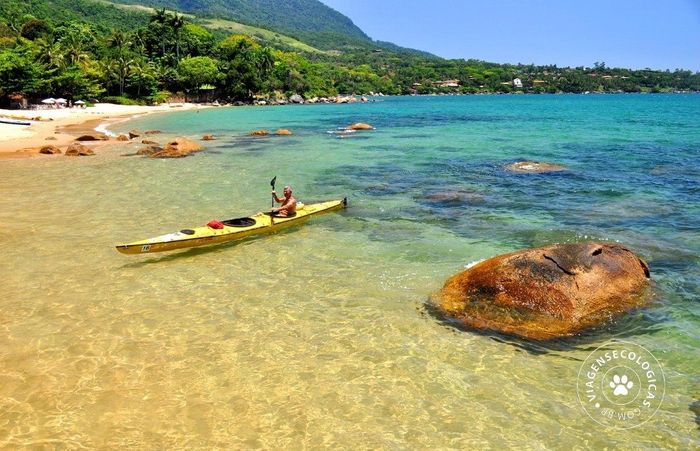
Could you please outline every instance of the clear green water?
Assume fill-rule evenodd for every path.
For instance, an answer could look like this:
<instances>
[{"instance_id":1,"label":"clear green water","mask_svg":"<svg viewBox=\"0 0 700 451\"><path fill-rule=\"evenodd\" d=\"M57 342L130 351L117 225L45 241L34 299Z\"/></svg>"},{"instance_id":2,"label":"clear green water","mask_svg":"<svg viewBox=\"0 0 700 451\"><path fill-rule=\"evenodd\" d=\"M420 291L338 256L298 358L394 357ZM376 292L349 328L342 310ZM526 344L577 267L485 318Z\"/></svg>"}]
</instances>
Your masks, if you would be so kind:
<instances>
[{"instance_id":1,"label":"clear green water","mask_svg":"<svg viewBox=\"0 0 700 451\"><path fill-rule=\"evenodd\" d=\"M698 447L698 426L690 405L699 398L700 294L700 96L696 95L388 97L369 104L216 109L148 117L112 127L115 131L161 129L165 136L218 134L206 152L178 161L121 156L134 151L134 145L102 150L94 158L46 158L0 161L0 447L145 449L252 448L503 448ZM656 294L652 306L584 337L542 346L456 329L442 323L424 306L428 297L468 263L519 248L587 239L621 241L650 263ZM666 397L657 414L641 427L621 431L603 428L586 416L577 399L576 378L582 362L591 351L614 336L642 345L658 358L666 374ZM348 196L349 210L320 217L287 232L228 245L152 256L123 256L113 245L269 208L269 180L275 175L305 202ZM524 158L566 164L568 172L543 175L510 174L502 166ZM359 121L372 123L378 130L342 138L326 132ZM291 128L295 136L252 139L245 136L253 129ZM437 193L458 191L459 202L442 201Z\"/></svg>"}]
</instances>

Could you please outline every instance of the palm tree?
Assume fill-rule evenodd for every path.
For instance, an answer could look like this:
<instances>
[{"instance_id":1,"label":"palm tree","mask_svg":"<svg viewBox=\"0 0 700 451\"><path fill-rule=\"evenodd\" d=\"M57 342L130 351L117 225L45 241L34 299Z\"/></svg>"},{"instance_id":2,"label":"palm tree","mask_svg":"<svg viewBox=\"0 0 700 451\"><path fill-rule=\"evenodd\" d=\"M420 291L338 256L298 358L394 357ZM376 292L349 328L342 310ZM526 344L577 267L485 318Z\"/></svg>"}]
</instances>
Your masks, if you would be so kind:
<instances>
[{"instance_id":1,"label":"palm tree","mask_svg":"<svg viewBox=\"0 0 700 451\"><path fill-rule=\"evenodd\" d=\"M132 43L128 35L124 33L120 30L115 30L108 40L109 47L116 49L117 56L121 56L124 52L125 49L129 47Z\"/></svg>"},{"instance_id":2,"label":"palm tree","mask_svg":"<svg viewBox=\"0 0 700 451\"><path fill-rule=\"evenodd\" d=\"M80 37L76 34L67 34L60 42L63 49L64 55L68 62L68 65L76 65L74 66L88 64L89 60L89 55L85 49L84 44Z\"/></svg>"},{"instance_id":3,"label":"palm tree","mask_svg":"<svg viewBox=\"0 0 700 451\"><path fill-rule=\"evenodd\" d=\"M36 43L38 47L38 53L37 60L49 68L55 69L58 68L63 67L65 60L61 47L52 35L37 39Z\"/></svg>"},{"instance_id":4,"label":"palm tree","mask_svg":"<svg viewBox=\"0 0 700 451\"><path fill-rule=\"evenodd\" d=\"M182 29L186 23L184 16L181 16L176 13L170 20L169 24L173 31L175 36L176 46L176 59L179 63L180 57L180 33Z\"/></svg>"},{"instance_id":5,"label":"palm tree","mask_svg":"<svg viewBox=\"0 0 700 451\"><path fill-rule=\"evenodd\" d=\"M166 38L165 27L169 20L170 15L166 11L164 7L160 10L156 10L154 14L151 17L149 22L151 25L155 25L159 35L161 39L162 56L165 56L165 46Z\"/></svg>"},{"instance_id":6,"label":"palm tree","mask_svg":"<svg viewBox=\"0 0 700 451\"><path fill-rule=\"evenodd\" d=\"M266 78L268 73L274 68L275 61L274 57L270 48L266 46L260 49L257 53L257 66L262 78Z\"/></svg>"}]
</instances>

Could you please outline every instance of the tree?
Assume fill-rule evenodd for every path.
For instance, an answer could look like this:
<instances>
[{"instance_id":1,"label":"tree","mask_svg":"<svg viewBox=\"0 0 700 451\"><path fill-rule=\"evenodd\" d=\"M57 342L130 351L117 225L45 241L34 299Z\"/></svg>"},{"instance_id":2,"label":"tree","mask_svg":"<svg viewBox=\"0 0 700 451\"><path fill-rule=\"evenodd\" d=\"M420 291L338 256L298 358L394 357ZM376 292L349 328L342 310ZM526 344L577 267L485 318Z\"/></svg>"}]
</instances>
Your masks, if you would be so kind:
<instances>
[{"instance_id":1,"label":"tree","mask_svg":"<svg viewBox=\"0 0 700 451\"><path fill-rule=\"evenodd\" d=\"M192 56L206 56L211 55L215 44L214 36L210 31L198 25L188 23L183 28L180 38L180 50L183 55Z\"/></svg>"},{"instance_id":2,"label":"tree","mask_svg":"<svg viewBox=\"0 0 700 451\"><path fill-rule=\"evenodd\" d=\"M180 60L180 38L181 30L186 24L184 17L179 15L176 12L171 18L168 23L173 31L175 37L176 51L176 61L179 62Z\"/></svg>"},{"instance_id":3,"label":"tree","mask_svg":"<svg viewBox=\"0 0 700 451\"><path fill-rule=\"evenodd\" d=\"M201 86L207 84L216 84L218 77L218 62L212 58L204 56L184 58L178 66L178 72L180 81L185 89L198 91Z\"/></svg>"},{"instance_id":4,"label":"tree","mask_svg":"<svg viewBox=\"0 0 700 451\"><path fill-rule=\"evenodd\" d=\"M223 77L223 85L227 94L233 98L248 99L261 88L261 82L259 70L257 68L257 52L260 47L257 43L248 36L238 35L232 35L220 43L218 47L218 52L220 62L219 67Z\"/></svg>"},{"instance_id":5,"label":"tree","mask_svg":"<svg viewBox=\"0 0 700 451\"><path fill-rule=\"evenodd\" d=\"M0 97L6 97L12 94L19 94L30 95L35 93L38 89L40 85L40 80L41 68L35 63L30 51L24 47L19 47L12 49L8 49L0 52Z\"/></svg>"},{"instance_id":6,"label":"tree","mask_svg":"<svg viewBox=\"0 0 700 451\"><path fill-rule=\"evenodd\" d=\"M35 40L41 37L48 35L52 33L52 29L50 25L45 21L33 18L23 24L20 31L20 35L25 38L31 40Z\"/></svg>"}]
</instances>

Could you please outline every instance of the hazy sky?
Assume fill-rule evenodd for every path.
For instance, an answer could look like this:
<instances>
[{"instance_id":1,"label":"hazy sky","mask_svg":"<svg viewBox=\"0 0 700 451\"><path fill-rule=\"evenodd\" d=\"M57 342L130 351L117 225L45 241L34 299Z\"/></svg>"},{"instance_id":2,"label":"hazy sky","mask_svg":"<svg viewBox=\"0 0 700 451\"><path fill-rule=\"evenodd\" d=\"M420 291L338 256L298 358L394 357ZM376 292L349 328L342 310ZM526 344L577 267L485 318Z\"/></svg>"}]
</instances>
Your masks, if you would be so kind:
<instances>
[{"instance_id":1,"label":"hazy sky","mask_svg":"<svg viewBox=\"0 0 700 451\"><path fill-rule=\"evenodd\" d=\"M498 63L555 64L561 66L592 66L596 62L605 62L608 67L671 69L681 68L700 71L700 0L419 0L320 0L324 3L351 18L355 24L373 39L391 42L406 47L424 50L445 58L473 58Z\"/></svg>"}]
</instances>

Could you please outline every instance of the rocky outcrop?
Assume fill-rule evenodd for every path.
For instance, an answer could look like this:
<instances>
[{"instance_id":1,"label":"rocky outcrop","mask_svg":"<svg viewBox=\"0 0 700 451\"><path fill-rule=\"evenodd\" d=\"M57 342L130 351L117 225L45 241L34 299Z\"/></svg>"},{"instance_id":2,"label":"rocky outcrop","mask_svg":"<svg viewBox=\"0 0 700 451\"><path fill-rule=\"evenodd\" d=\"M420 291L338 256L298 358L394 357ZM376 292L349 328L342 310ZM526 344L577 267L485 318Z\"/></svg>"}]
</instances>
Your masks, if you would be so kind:
<instances>
[{"instance_id":1,"label":"rocky outcrop","mask_svg":"<svg viewBox=\"0 0 700 451\"><path fill-rule=\"evenodd\" d=\"M372 130L376 127L374 127L366 123L360 123L358 122L347 127L347 129L352 130Z\"/></svg>"},{"instance_id":2,"label":"rocky outcrop","mask_svg":"<svg viewBox=\"0 0 700 451\"><path fill-rule=\"evenodd\" d=\"M186 138L178 137L166 144L163 149L152 154L150 156L154 158L177 158L184 157L203 150L203 147L198 143Z\"/></svg>"},{"instance_id":3,"label":"rocky outcrop","mask_svg":"<svg viewBox=\"0 0 700 451\"><path fill-rule=\"evenodd\" d=\"M574 244L565 244L525 250L493 257L449 278L444 286L432 299L438 309L446 315L470 327L501 332L535 340L543 340L573 335L589 327L598 325L646 302L651 274L646 263L626 248L616 244L586 242Z\"/></svg>"},{"instance_id":4,"label":"rocky outcrop","mask_svg":"<svg viewBox=\"0 0 700 451\"><path fill-rule=\"evenodd\" d=\"M61 154L61 150L57 147L52 145L48 145L40 148L39 152L42 154Z\"/></svg>"},{"instance_id":5,"label":"rocky outcrop","mask_svg":"<svg viewBox=\"0 0 700 451\"><path fill-rule=\"evenodd\" d=\"M124 134L119 134L121 135L117 136L116 140L121 142L125 142L130 140L130 138L129 136Z\"/></svg>"},{"instance_id":6,"label":"rocky outcrop","mask_svg":"<svg viewBox=\"0 0 700 451\"><path fill-rule=\"evenodd\" d=\"M269 132L266 130L256 130L251 132L250 131L250 136L265 136L269 135Z\"/></svg>"},{"instance_id":7,"label":"rocky outcrop","mask_svg":"<svg viewBox=\"0 0 700 451\"><path fill-rule=\"evenodd\" d=\"M276 134L277 135L283 136L287 136L292 135L292 132L290 130L286 129L277 129Z\"/></svg>"},{"instance_id":8,"label":"rocky outcrop","mask_svg":"<svg viewBox=\"0 0 700 451\"><path fill-rule=\"evenodd\" d=\"M528 161L523 161L510 164L505 167L507 171L522 173L535 173L558 172L567 170L567 168L561 165L553 163Z\"/></svg>"},{"instance_id":9,"label":"rocky outcrop","mask_svg":"<svg viewBox=\"0 0 700 451\"><path fill-rule=\"evenodd\" d=\"M147 139L143 139L141 142L142 144L153 145L158 145L160 144L155 141Z\"/></svg>"},{"instance_id":10,"label":"rocky outcrop","mask_svg":"<svg viewBox=\"0 0 700 451\"><path fill-rule=\"evenodd\" d=\"M202 138L203 141L210 141L215 140L215 137L211 134L204 134Z\"/></svg>"},{"instance_id":11,"label":"rocky outcrop","mask_svg":"<svg viewBox=\"0 0 700 451\"><path fill-rule=\"evenodd\" d=\"M87 156L94 155L94 150L90 149L78 142L73 142L75 143L70 144L65 153L66 156Z\"/></svg>"},{"instance_id":12,"label":"rocky outcrop","mask_svg":"<svg viewBox=\"0 0 700 451\"><path fill-rule=\"evenodd\" d=\"M295 94L289 97L289 102L295 104L300 104L304 103L304 100L302 96L298 94Z\"/></svg>"},{"instance_id":13,"label":"rocky outcrop","mask_svg":"<svg viewBox=\"0 0 700 451\"><path fill-rule=\"evenodd\" d=\"M128 132L129 138L132 139L136 138L141 136L141 132L140 131L132 130Z\"/></svg>"},{"instance_id":14,"label":"rocky outcrop","mask_svg":"<svg viewBox=\"0 0 700 451\"><path fill-rule=\"evenodd\" d=\"M88 134L80 136L75 140L78 141L83 142L86 141L106 141L110 139L107 135L100 133L95 133L93 134Z\"/></svg>"}]
</instances>

